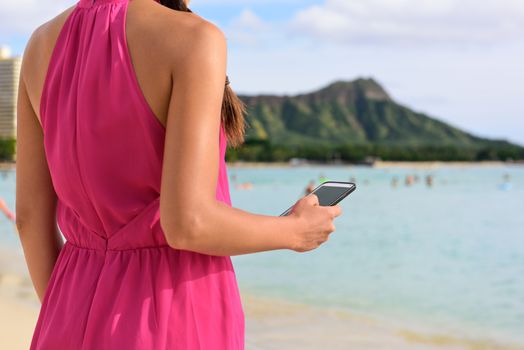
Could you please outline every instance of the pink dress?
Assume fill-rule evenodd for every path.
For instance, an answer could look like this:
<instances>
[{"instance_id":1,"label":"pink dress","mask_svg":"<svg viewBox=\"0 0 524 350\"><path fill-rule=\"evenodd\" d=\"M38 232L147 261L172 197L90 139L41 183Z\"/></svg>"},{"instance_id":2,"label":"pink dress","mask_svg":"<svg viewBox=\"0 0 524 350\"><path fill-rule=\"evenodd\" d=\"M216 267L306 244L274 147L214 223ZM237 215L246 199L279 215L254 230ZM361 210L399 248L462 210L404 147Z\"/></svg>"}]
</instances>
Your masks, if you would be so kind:
<instances>
[{"instance_id":1,"label":"pink dress","mask_svg":"<svg viewBox=\"0 0 524 350\"><path fill-rule=\"evenodd\" d=\"M215 256L171 248L167 244L159 219L159 201L165 129L148 105L138 83L126 44L125 25L128 0L79 0L61 30L52 54L44 84L40 112L44 135L44 146L54 188L58 196L57 223L67 241L60 253L47 288L32 340L30 349L87 349L91 350L114 349L244 349L244 315L234 269L229 256ZM222 124L219 132L219 163L216 199L231 205L225 159L226 137Z\"/></svg>"}]
</instances>

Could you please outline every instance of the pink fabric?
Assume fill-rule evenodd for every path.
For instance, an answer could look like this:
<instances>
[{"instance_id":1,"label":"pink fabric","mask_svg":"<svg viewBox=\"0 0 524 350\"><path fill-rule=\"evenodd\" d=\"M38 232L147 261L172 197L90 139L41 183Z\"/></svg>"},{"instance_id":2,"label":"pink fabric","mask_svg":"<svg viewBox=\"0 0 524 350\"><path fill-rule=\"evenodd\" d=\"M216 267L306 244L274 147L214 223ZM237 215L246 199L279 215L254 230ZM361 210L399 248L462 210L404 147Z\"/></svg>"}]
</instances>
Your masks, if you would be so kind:
<instances>
[{"instance_id":1,"label":"pink fabric","mask_svg":"<svg viewBox=\"0 0 524 350\"><path fill-rule=\"evenodd\" d=\"M167 245L159 219L159 200L165 129L153 113L142 94L131 63L124 30L128 0L79 0L63 26L52 54L43 89L40 111L43 126L45 151L54 187L58 196L57 217L58 226L67 240L58 258L45 295L31 344L31 349L244 349L244 315L234 269L230 257L215 256L171 248ZM222 124L219 131L219 169L216 199L231 205L225 159L226 137Z\"/></svg>"}]
</instances>

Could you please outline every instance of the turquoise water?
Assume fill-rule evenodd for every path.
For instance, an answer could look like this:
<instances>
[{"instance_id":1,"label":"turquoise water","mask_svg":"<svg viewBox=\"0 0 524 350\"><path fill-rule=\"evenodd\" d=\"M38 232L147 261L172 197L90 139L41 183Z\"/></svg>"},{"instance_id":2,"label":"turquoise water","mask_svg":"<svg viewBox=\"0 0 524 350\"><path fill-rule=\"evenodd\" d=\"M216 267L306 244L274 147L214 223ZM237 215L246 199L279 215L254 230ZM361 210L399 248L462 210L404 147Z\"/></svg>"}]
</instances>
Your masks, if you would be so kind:
<instances>
[{"instance_id":1,"label":"turquoise water","mask_svg":"<svg viewBox=\"0 0 524 350\"><path fill-rule=\"evenodd\" d=\"M510 167L421 170L392 168L387 169L321 167L258 169L229 168L229 176L235 175L237 182L251 181L254 185L251 190L238 190L230 181L232 205L259 214L276 215L289 207L300 196L306 183L322 174L329 179L345 181L356 177L357 190L341 203L343 215L335 219L336 230L327 242L315 250L304 253L280 250L232 257L241 288L257 294L347 309L351 311L383 316L400 324L416 324L465 336L479 336L524 343L524 167ZM421 180L410 187L403 185L406 174L417 174ZM510 174L511 188L501 189L504 174ZM428 173L434 176L433 186L429 189L423 180ZM390 183L396 175L400 180L395 189Z\"/></svg>"},{"instance_id":2,"label":"turquoise water","mask_svg":"<svg viewBox=\"0 0 524 350\"><path fill-rule=\"evenodd\" d=\"M290 168L228 168L233 206L259 214L278 215L299 199L308 180L318 180L320 173L332 180L347 180L356 177L357 190L341 203L343 215L335 219L336 230L327 242L315 250L303 253L281 250L232 257L241 290L268 297L275 297L380 316L401 324L423 325L432 330L445 330L456 334L487 337L524 343L524 167L513 166L486 168L441 168L433 170L421 170L396 168L376 169L361 167L310 167ZM10 208L14 208L15 171L2 171L0 179L0 194ZM19 248L12 224L5 217L0 216L0 248ZM410 187L404 185L404 175L417 174L421 180ZM235 189L235 182L251 181L253 188L248 190ZM504 174L510 174L511 188L501 189ZM434 185L429 189L423 181L427 174L434 175ZM399 179L398 187L392 188L391 181L396 175Z\"/></svg>"},{"instance_id":3,"label":"turquoise water","mask_svg":"<svg viewBox=\"0 0 524 350\"><path fill-rule=\"evenodd\" d=\"M14 170L6 170L2 169L0 172L0 198L4 200L9 209L13 212L15 212L15 180L16 174ZM2 252L1 248L9 248L7 249L19 248L19 241L17 238L15 226L1 211L0 214L0 253Z\"/></svg>"}]
</instances>

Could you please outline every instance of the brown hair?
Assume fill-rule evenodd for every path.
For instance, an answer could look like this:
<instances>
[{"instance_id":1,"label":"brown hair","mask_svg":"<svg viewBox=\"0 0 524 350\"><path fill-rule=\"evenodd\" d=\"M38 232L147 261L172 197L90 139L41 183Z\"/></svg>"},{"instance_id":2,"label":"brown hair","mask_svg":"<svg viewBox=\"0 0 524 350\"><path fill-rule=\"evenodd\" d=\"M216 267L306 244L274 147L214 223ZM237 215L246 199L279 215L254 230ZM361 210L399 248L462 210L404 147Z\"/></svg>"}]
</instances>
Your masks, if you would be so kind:
<instances>
[{"instance_id":1,"label":"brown hair","mask_svg":"<svg viewBox=\"0 0 524 350\"><path fill-rule=\"evenodd\" d=\"M226 75L224 95L222 106L221 121L223 124L229 145L235 147L241 145L244 141L245 129L246 125L244 116L246 112L246 106L237 96L230 86L228 77ZM179 11L192 12L187 6L184 0L154 0L159 3L174 10Z\"/></svg>"}]
</instances>

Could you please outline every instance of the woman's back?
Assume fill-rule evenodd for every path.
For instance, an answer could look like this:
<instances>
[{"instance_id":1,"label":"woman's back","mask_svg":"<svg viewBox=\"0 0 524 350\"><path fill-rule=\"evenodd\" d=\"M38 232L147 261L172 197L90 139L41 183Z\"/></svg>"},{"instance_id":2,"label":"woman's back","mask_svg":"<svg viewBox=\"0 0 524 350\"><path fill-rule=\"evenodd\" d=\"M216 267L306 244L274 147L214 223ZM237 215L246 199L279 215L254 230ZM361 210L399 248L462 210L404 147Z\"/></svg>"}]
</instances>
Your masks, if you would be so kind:
<instances>
[{"instance_id":1,"label":"woman's back","mask_svg":"<svg viewBox=\"0 0 524 350\"><path fill-rule=\"evenodd\" d=\"M208 22L193 13L174 11L158 3L154 0L132 0L128 2L126 29L127 44L136 77L145 99L153 112L162 125L166 125L167 115L171 94L173 66L179 56L183 55L192 44L191 32L197 27ZM26 68L32 83L28 87L30 97L35 106L39 105L44 83L44 79L51 59L51 54L56 44L59 33L68 17L75 8L76 4L38 28L33 35L37 34L38 40L32 54L40 59L29 62ZM36 111L39 119L41 111Z\"/></svg>"},{"instance_id":2,"label":"woman's back","mask_svg":"<svg viewBox=\"0 0 524 350\"><path fill-rule=\"evenodd\" d=\"M41 83L36 82L31 86L42 86L39 100L34 90L29 92L40 106L39 117L43 129L45 153L54 188L58 197L57 222L67 241L60 253L47 288L32 343L31 349L164 349L244 349L244 316L232 263L228 256L215 256L169 247L160 220L160 195L167 114L172 86L173 66L189 44L187 36L202 20L193 15L178 13L148 0L80 0L75 6L48 24L45 30L56 39L50 50L42 47L40 52L49 52L48 67ZM231 206L225 162L226 136L221 124L217 157L219 166L216 199Z\"/></svg>"}]
</instances>

